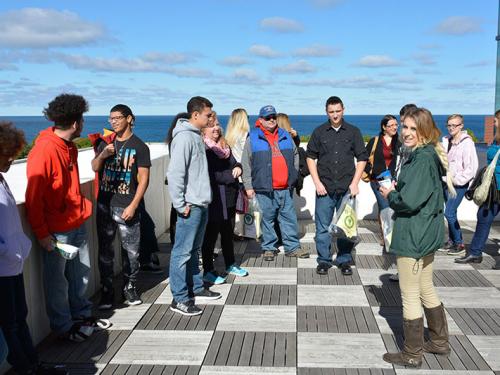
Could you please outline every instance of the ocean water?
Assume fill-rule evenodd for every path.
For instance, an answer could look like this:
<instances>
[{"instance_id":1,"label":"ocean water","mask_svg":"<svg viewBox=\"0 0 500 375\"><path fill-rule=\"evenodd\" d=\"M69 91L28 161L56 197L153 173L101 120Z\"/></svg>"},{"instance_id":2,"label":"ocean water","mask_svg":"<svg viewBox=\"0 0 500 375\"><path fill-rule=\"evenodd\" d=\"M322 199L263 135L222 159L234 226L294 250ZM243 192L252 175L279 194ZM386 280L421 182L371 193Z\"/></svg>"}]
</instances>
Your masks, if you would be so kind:
<instances>
[{"instance_id":1,"label":"ocean water","mask_svg":"<svg viewBox=\"0 0 500 375\"><path fill-rule=\"evenodd\" d=\"M145 141L156 142L162 142L165 138L171 122L175 116L166 114L165 116L136 116L136 124L134 131L139 137ZM41 130L52 124L42 116L0 116L0 120L9 120L14 122L15 126L23 130L25 134L27 141L31 142ZM345 120L359 128L363 135L368 135L372 136L378 134L380 127L380 121L384 115L346 115ZM326 115L289 115L292 126L300 135L306 135L311 134L316 127L326 121ZM84 131L83 129L82 137L92 133L103 132L103 128L108 128L110 127L107 121L107 116L85 116ZM465 128L471 129L479 140L482 141L484 136L484 123L486 115L464 115ZM446 133L446 115L435 115L434 118L438 126L445 135ZM219 119L224 129L230 116L224 115L219 115ZM252 127L258 117L257 116L251 116L249 120Z\"/></svg>"}]
</instances>

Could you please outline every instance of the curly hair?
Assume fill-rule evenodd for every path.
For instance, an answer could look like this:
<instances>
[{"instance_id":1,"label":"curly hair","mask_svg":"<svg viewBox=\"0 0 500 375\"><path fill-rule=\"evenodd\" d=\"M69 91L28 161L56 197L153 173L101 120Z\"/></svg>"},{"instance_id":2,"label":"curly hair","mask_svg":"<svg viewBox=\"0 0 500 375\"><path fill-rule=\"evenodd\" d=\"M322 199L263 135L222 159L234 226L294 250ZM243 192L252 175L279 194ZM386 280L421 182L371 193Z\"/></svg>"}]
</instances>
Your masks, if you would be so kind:
<instances>
[{"instance_id":1,"label":"curly hair","mask_svg":"<svg viewBox=\"0 0 500 375\"><path fill-rule=\"evenodd\" d=\"M13 123L9 121L0 121L0 150L2 155L6 157L13 157L17 156L24 146L25 146L26 142L23 131L14 127Z\"/></svg>"},{"instance_id":2,"label":"curly hair","mask_svg":"<svg viewBox=\"0 0 500 375\"><path fill-rule=\"evenodd\" d=\"M65 130L71 127L74 123L82 120L83 114L89 110L88 102L83 97L79 95L63 93L51 101L45 109L44 107L43 113L48 120L54 122L56 128Z\"/></svg>"}]
</instances>

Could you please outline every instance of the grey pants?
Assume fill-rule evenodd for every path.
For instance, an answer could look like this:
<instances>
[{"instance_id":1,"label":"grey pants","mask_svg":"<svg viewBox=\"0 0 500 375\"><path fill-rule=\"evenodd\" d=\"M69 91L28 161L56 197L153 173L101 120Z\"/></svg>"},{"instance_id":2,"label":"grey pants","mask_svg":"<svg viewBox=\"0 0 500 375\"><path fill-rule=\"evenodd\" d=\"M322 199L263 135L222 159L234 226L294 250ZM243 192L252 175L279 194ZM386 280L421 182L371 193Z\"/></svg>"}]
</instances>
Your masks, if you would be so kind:
<instances>
[{"instance_id":1,"label":"grey pants","mask_svg":"<svg viewBox=\"0 0 500 375\"><path fill-rule=\"evenodd\" d=\"M121 240L122 256L122 264L124 280L126 286L129 282L135 284L139 270L140 223L140 214L137 210L135 217L129 221L125 221L121 218L124 208L118 207L114 207L101 203L97 203L97 215L96 219L97 227L99 250L99 268L101 279L101 284L108 290L112 290L112 283L114 272L114 250L112 245L117 229Z\"/></svg>"}]
</instances>

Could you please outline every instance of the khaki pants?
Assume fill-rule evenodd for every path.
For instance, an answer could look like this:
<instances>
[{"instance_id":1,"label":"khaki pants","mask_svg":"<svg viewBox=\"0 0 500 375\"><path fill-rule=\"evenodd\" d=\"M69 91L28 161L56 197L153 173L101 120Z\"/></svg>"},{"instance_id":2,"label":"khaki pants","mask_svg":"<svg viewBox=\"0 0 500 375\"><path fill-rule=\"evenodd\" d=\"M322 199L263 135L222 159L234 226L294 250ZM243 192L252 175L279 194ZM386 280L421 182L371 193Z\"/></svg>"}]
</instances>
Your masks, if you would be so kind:
<instances>
[{"instance_id":1,"label":"khaki pants","mask_svg":"<svg viewBox=\"0 0 500 375\"><path fill-rule=\"evenodd\" d=\"M401 293L403 308L403 318L407 320L412 320L422 317L422 305L427 308L433 308L439 306L441 303L434 288L433 281L433 267L434 253L418 260L413 258L397 256L397 265L399 276L399 282Z\"/></svg>"}]
</instances>

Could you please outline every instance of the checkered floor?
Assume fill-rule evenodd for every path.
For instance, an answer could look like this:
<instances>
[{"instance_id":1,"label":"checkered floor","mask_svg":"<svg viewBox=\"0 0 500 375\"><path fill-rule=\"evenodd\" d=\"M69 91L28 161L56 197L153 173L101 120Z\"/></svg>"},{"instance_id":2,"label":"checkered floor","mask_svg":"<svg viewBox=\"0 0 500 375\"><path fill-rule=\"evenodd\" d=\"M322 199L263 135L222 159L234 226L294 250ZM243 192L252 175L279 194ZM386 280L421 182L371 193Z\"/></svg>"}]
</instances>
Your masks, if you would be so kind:
<instances>
[{"instance_id":1,"label":"checkered floor","mask_svg":"<svg viewBox=\"0 0 500 375\"><path fill-rule=\"evenodd\" d=\"M271 262L263 261L259 245L254 241L236 242L237 257L251 275L244 278L228 277L228 283L212 288L223 294L223 298L205 306L203 315L189 318L169 311L171 295L166 272L162 275L142 275L140 284L144 305L119 308L108 315L114 324L112 330L96 333L86 343L76 344L47 339L41 346L43 360L67 363L74 373L133 374L287 374L496 374L500 374L500 271L491 270L498 252L499 226L493 229L487 249L489 254L480 265L458 265L447 254L438 254L435 263L435 283L448 315L452 352L448 358L426 354L422 369L416 370L394 367L381 359L384 352L396 350L402 341L401 301L398 284L390 281L389 276L395 272L394 258L382 252L375 222L363 221L360 230L362 242L357 247L353 276L344 276L334 267L325 277L315 274L315 254L308 259L287 258L281 253ZM305 234L301 241L314 254L313 224L302 222L301 226ZM170 245L163 242L161 256L162 264L168 264ZM474 223L464 228L466 242L470 241ZM218 269L223 270L221 255L216 263Z\"/></svg>"}]
</instances>

